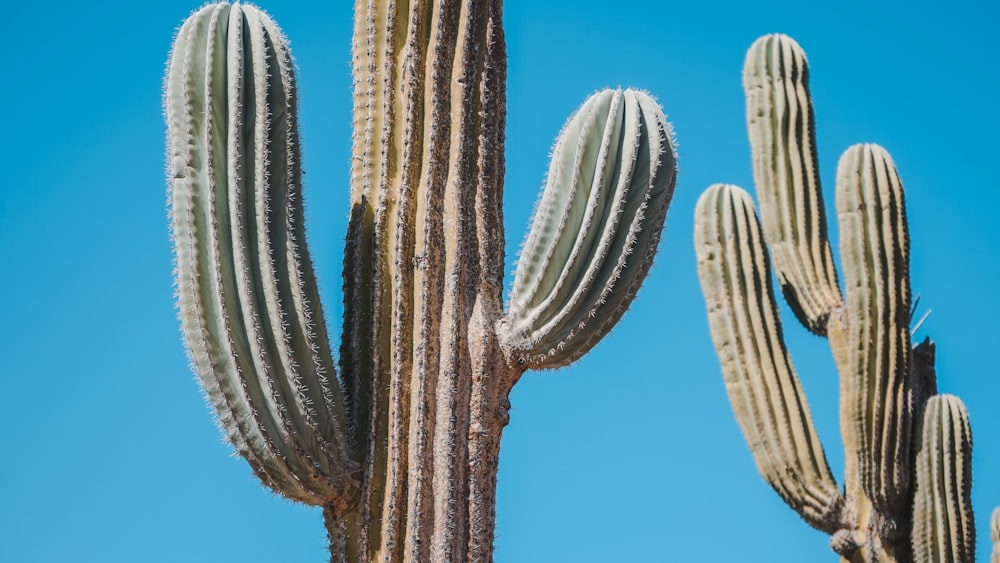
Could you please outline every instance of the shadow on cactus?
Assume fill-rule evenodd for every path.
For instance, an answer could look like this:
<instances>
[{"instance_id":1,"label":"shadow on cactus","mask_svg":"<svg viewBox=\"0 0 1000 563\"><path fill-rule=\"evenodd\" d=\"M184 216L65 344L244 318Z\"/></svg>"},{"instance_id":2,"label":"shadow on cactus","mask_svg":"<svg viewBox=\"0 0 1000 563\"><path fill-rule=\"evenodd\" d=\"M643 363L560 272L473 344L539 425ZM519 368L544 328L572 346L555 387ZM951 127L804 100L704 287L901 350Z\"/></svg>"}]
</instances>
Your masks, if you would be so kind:
<instances>
[{"instance_id":1,"label":"shadow on cactus","mask_svg":"<svg viewBox=\"0 0 1000 563\"><path fill-rule=\"evenodd\" d=\"M929 339L912 346L909 241L901 180L888 153L876 145L854 145L840 158L836 179L836 206L845 292L841 294L828 238L814 142L814 127L805 54L790 37L772 34L756 41L747 54L743 75L754 176L760 204L759 220L750 196L738 186L719 184L709 187L696 206L695 246L711 331L732 407L761 475L808 524L831 535L831 547L848 562L973 562L975 542L971 499L971 436L967 413L958 397L936 394L933 344ZM785 345L771 281L771 263L765 241L770 248L774 271L785 299L799 321L812 332L828 338L840 377L841 429L845 450L845 483L839 487L830 470Z\"/></svg>"},{"instance_id":2,"label":"shadow on cactus","mask_svg":"<svg viewBox=\"0 0 1000 563\"><path fill-rule=\"evenodd\" d=\"M400 3L361 0L356 5L353 63L355 81L350 223L344 257L344 317L337 375L304 233L295 80L288 43L272 19L250 4L211 4L195 12L178 31L169 63L165 95L178 303L190 357L229 440L264 484L283 496L324 509L332 561L488 561L492 559L496 476L501 432L508 420L508 392L526 369L565 366L589 350L621 318L650 267L674 186L676 170L670 129L659 106L643 91L607 90L594 95L569 119L555 146L549 175L518 264L508 308L503 307L504 240L501 203L504 156L506 58L500 0Z\"/></svg>"}]
</instances>

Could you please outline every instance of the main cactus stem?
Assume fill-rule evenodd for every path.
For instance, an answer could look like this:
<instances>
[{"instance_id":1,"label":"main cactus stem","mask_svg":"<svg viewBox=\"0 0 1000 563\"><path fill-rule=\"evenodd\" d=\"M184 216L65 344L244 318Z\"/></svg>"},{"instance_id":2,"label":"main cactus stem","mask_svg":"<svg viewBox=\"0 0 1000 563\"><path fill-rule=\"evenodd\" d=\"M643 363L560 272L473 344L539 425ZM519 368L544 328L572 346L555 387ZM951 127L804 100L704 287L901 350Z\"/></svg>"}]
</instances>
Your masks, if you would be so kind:
<instances>
[{"instance_id":1,"label":"main cactus stem","mask_svg":"<svg viewBox=\"0 0 1000 563\"><path fill-rule=\"evenodd\" d=\"M748 127L761 214L758 220L750 195L737 186L718 184L708 188L697 204L695 239L701 283L708 308L709 322L733 409L762 476L809 525L831 535L831 546L845 562L973 562L975 541L971 504L971 434L964 406L955 396L937 395L933 344L929 339L913 347L910 340L909 241L901 182L888 152L875 145L856 145L844 152L837 169L836 202L845 290L841 295L827 234L814 140L813 113L804 51L788 36L772 35L759 39L749 50L744 69ZM844 486L840 489L830 471L804 395L784 343L771 278L767 241L781 290L798 320L809 330L828 339L840 377L841 429L845 450Z\"/></svg>"},{"instance_id":2,"label":"main cactus stem","mask_svg":"<svg viewBox=\"0 0 1000 563\"><path fill-rule=\"evenodd\" d=\"M418 561L487 560L492 550L496 474L501 430L507 421L507 394L519 373L499 344L494 326L501 317L504 239L501 211L505 106L505 49L499 0L477 0L465 2L357 2L353 53L355 84L351 216L345 254L345 312L341 372L346 386L353 389L349 419L363 437L356 445L364 462L365 486L361 492L361 560Z\"/></svg>"},{"instance_id":3,"label":"main cactus stem","mask_svg":"<svg viewBox=\"0 0 1000 563\"><path fill-rule=\"evenodd\" d=\"M496 483L501 432L508 420L508 393L526 369L566 366L594 346L627 309L651 265L675 182L672 136L662 111L648 95L634 90L607 90L593 95L567 123L556 144L548 178L517 266L508 309L503 308L504 241L501 205L505 122L505 51L500 0L398 2L363 0L357 2L353 54L355 85L350 219L344 258L344 317L338 378L304 236L294 73L286 40L269 16L250 5L211 4L194 13L179 30L169 66L165 93L179 308L191 359L230 441L264 484L288 498L323 508L333 562L491 561L494 530Z\"/></svg>"}]
</instances>

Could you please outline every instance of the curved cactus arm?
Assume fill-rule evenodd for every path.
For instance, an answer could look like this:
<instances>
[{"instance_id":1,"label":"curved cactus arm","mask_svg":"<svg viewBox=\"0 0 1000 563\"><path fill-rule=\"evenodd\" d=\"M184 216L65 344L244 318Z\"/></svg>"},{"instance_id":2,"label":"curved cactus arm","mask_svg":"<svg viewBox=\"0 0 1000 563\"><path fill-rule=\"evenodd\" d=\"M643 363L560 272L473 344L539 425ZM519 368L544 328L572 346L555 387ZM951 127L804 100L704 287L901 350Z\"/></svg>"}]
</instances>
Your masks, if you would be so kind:
<instances>
[{"instance_id":1,"label":"curved cactus arm","mask_svg":"<svg viewBox=\"0 0 1000 563\"><path fill-rule=\"evenodd\" d=\"M912 543L915 561L933 561L943 563L973 563L975 559L975 531L971 500L972 438L967 412L961 400L951 395L935 395L928 400L919 423L920 440L916 456L916 481L914 495ZM997 515L994 514L994 535L996 540Z\"/></svg>"},{"instance_id":2,"label":"curved cactus arm","mask_svg":"<svg viewBox=\"0 0 1000 563\"><path fill-rule=\"evenodd\" d=\"M992 512L990 529L991 531L991 537L993 544L991 563L1000 563L1000 506Z\"/></svg>"},{"instance_id":3,"label":"curved cactus arm","mask_svg":"<svg viewBox=\"0 0 1000 563\"><path fill-rule=\"evenodd\" d=\"M170 59L164 99L168 124L172 225L177 264L176 277L180 315L192 362L231 442L265 484L284 496L317 506L346 498L351 469L341 396L330 354L317 289L305 243L294 78L286 39L268 15L249 5L212 4L194 13L179 30Z\"/></svg>"},{"instance_id":4,"label":"curved cactus arm","mask_svg":"<svg viewBox=\"0 0 1000 563\"><path fill-rule=\"evenodd\" d=\"M547 180L518 262L506 319L510 348L531 367L556 368L574 361L596 344L613 326L629 306L651 265L676 180L676 170L671 129L657 103L645 92L630 90L605 90L592 96L568 121L556 143Z\"/></svg>"},{"instance_id":5,"label":"curved cactus arm","mask_svg":"<svg viewBox=\"0 0 1000 563\"><path fill-rule=\"evenodd\" d=\"M699 276L707 307L712 338L718 354L732 408L761 474L780 496L812 526L832 534L839 529L843 498L829 468L806 401L784 344L771 284L770 267L761 229L748 193L735 186L715 184L702 195L696 206L695 241Z\"/></svg>"},{"instance_id":6,"label":"curved cactus arm","mask_svg":"<svg viewBox=\"0 0 1000 563\"><path fill-rule=\"evenodd\" d=\"M847 304L846 333L847 361L845 411L860 443L855 447L862 488L878 510L891 515L902 515L909 503L912 413L911 351L909 328L910 304L909 269L909 244L902 185L888 152L876 145L855 145L845 152L838 165L836 197L841 236L841 253L844 271Z\"/></svg>"},{"instance_id":7,"label":"curved cactus arm","mask_svg":"<svg viewBox=\"0 0 1000 563\"><path fill-rule=\"evenodd\" d=\"M773 256L774 265L784 296L800 322L812 332L822 335L826 333L826 322L831 312L842 305L827 229L816 156L813 112L808 86L808 66L804 52L794 40L784 35L772 34L758 39L749 50L744 64L743 81L746 97L746 109L755 183L760 201L760 212L764 232Z\"/></svg>"}]
</instances>

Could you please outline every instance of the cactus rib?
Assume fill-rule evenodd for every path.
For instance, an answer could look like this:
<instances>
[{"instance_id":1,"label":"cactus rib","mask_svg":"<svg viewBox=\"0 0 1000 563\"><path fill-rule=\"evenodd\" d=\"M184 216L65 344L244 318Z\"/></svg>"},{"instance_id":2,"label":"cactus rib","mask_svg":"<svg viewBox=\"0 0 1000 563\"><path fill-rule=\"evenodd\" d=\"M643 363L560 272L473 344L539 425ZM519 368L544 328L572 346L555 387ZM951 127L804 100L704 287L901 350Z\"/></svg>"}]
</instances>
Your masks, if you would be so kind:
<instances>
[{"instance_id":1,"label":"cactus rib","mask_svg":"<svg viewBox=\"0 0 1000 563\"><path fill-rule=\"evenodd\" d=\"M736 186L717 184L707 189L696 205L695 241L699 276L706 301L712 338L717 350L731 404L761 474L777 493L812 526L832 534L839 528L843 500L828 465L805 398L784 344L769 274L769 262L760 226L748 194Z\"/></svg>"}]
</instances>

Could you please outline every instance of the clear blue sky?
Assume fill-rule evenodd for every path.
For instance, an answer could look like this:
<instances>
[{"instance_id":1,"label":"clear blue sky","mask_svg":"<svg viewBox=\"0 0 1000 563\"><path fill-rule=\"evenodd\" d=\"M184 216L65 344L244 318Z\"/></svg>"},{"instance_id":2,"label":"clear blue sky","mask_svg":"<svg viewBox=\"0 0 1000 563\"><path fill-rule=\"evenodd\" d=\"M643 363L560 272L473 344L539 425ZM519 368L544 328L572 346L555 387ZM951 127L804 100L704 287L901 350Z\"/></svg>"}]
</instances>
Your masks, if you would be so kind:
<instances>
[{"instance_id":1,"label":"clear blue sky","mask_svg":"<svg viewBox=\"0 0 1000 563\"><path fill-rule=\"evenodd\" d=\"M637 86L656 94L677 129L681 172L659 257L632 310L608 338L577 364L557 372L527 373L512 395L511 424L504 433L498 499L497 562L725 561L764 562L836 561L825 536L808 528L759 477L729 408L707 329L692 245L693 204L704 187L719 180L752 187L740 75L745 50L757 36L778 30L796 37L810 57L822 176L831 202L835 161L850 143L877 142L891 151L905 183L912 238L912 286L933 313L917 335L937 340L939 388L963 397L971 414L975 441L973 498L978 522L978 561L988 561L988 514L1000 501L1000 338L998 189L1000 12L994 2L672 2L661 0L622 2L510 0L505 9L509 56L506 205L508 249L518 248L546 169L548 153L561 124L587 95L604 86ZM229 456L186 362L173 306L165 198L161 78L174 29L198 2L57 2L9 4L0 45L3 56L0 217L0 562L215 562L326 561L321 513L280 499L260 487L243 461ZM333 333L338 334L340 255L347 211L350 122L350 2L282 2L265 5L291 39L299 70L310 240ZM801 331L785 314L787 338L835 474L842 473L836 376L826 343Z\"/></svg>"}]
</instances>

